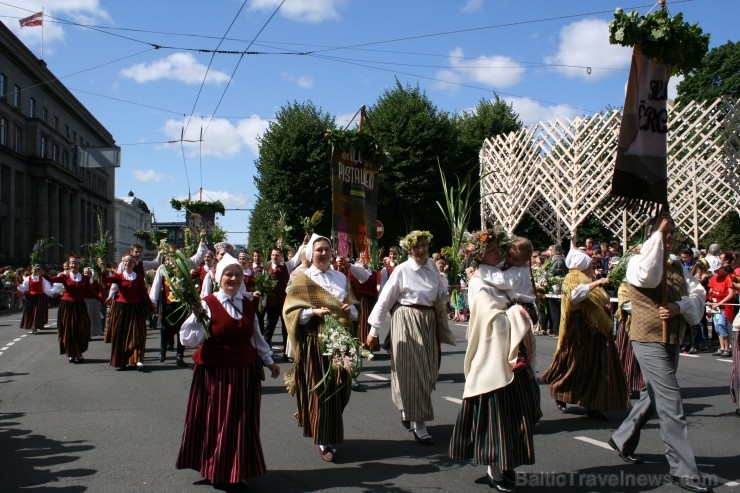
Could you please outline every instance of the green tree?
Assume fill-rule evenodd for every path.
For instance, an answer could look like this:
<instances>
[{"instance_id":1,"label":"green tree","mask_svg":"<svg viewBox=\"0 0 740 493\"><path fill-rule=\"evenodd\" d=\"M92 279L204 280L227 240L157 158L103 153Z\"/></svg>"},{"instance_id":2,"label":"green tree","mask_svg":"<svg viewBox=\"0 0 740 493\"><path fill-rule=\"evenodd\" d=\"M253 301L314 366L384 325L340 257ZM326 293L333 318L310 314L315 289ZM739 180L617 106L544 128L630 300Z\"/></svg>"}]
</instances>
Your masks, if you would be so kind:
<instances>
[{"instance_id":1,"label":"green tree","mask_svg":"<svg viewBox=\"0 0 740 493\"><path fill-rule=\"evenodd\" d=\"M331 145L325 137L325 132L334 128L334 118L314 106L311 102L301 103L293 101L280 109L259 142L259 158L255 161L257 172L255 179L258 196L249 226L250 248L268 249L276 242L275 225L280 212L284 212L291 230L284 242L295 245L304 238L300 218L311 215L315 210L331 211L330 174L330 161ZM326 214L317 230L325 234L330 234L331 214Z\"/></svg>"},{"instance_id":2,"label":"green tree","mask_svg":"<svg viewBox=\"0 0 740 493\"><path fill-rule=\"evenodd\" d=\"M463 167L468 169L477 166L479 162L479 152L485 139L493 136L518 131L524 125L511 105L507 103L496 95L494 100L481 99L477 105L474 111L465 111L460 115L456 115L453 119L453 123L458 127L460 139L462 155L461 157L465 163Z\"/></svg>"},{"instance_id":3,"label":"green tree","mask_svg":"<svg viewBox=\"0 0 740 493\"><path fill-rule=\"evenodd\" d=\"M437 211L436 201L441 199L442 186L438 165L439 161L445 173L451 176L455 174L462 175L460 163L456 160L459 154L456 142L456 129L447 113L438 110L419 87L403 86L397 79L395 86L385 91L373 107L368 108L368 119L375 137L388 155L389 161L381 171L378 207L378 218L383 222L385 229L384 243L388 246L395 244L397 239L413 228L430 230L435 236L433 250L449 243L449 236L444 219Z\"/></svg>"},{"instance_id":4,"label":"green tree","mask_svg":"<svg viewBox=\"0 0 740 493\"><path fill-rule=\"evenodd\" d=\"M703 245L709 245L713 243L719 244L723 251L729 250L733 251L740 250L740 216L737 211L732 211L723 217L723 219L710 231L702 242Z\"/></svg>"},{"instance_id":5,"label":"green tree","mask_svg":"<svg viewBox=\"0 0 740 493\"><path fill-rule=\"evenodd\" d=\"M677 103L686 104L693 100L699 102L714 99L721 96L728 96L734 99L740 98L740 42L728 42L709 51L698 68L689 74L677 87L678 96Z\"/></svg>"}]
</instances>

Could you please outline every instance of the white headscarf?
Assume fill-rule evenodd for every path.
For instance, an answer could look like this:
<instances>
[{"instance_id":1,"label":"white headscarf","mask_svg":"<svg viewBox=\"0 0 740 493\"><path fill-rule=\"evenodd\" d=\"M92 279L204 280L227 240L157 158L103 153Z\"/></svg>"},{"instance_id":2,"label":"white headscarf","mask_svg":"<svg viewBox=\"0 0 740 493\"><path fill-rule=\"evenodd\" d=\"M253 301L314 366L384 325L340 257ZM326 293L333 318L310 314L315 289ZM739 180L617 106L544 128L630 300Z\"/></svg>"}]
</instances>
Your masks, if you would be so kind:
<instances>
[{"instance_id":1,"label":"white headscarf","mask_svg":"<svg viewBox=\"0 0 740 493\"><path fill-rule=\"evenodd\" d=\"M223 274L225 268L231 265L235 265L239 267L239 269L243 271L241 264L234 257L227 253L226 253L218 263L216 270L215 280L220 286L220 281Z\"/></svg>"},{"instance_id":2,"label":"white headscarf","mask_svg":"<svg viewBox=\"0 0 740 493\"><path fill-rule=\"evenodd\" d=\"M316 241L320 239L326 240L329 244L332 249L332 244L329 238L313 233L306 247L305 251L306 259L312 263L313 248Z\"/></svg>"},{"instance_id":3,"label":"white headscarf","mask_svg":"<svg viewBox=\"0 0 740 493\"><path fill-rule=\"evenodd\" d=\"M567 268L572 269L576 269L582 271L588 268L591 264L592 259L589 255L583 252L576 248L571 248L568 253L565 262Z\"/></svg>"}]
</instances>

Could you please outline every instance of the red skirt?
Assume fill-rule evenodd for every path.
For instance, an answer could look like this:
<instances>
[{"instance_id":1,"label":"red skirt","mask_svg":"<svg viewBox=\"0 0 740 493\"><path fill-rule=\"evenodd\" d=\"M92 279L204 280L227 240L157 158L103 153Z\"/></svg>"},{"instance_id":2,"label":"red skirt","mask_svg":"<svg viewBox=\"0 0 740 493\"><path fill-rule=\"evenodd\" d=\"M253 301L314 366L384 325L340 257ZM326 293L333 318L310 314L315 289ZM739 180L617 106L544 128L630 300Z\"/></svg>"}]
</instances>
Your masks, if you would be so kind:
<instances>
[{"instance_id":1,"label":"red skirt","mask_svg":"<svg viewBox=\"0 0 740 493\"><path fill-rule=\"evenodd\" d=\"M639 364L634 355L631 342L627 333L627 329L624 321L620 321L617 334L616 343L620 361L625 374L627 386L629 392L640 392L646 388Z\"/></svg>"},{"instance_id":2,"label":"red skirt","mask_svg":"<svg viewBox=\"0 0 740 493\"><path fill-rule=\"evenodd\" d=\"M142 303L128 303L116 302L112 310L109 329L111 344L111 356L110 365L114 367L123 367L129 364L134 364L143 360L145 351L147 330L146 326L147 314L147 307Z\"/></svg>"},{"instance_id":3,"label":"red skirt","mask_svg":"<svg viewBox=\"0 0 740 493\"><path fill-rule=\"evenodd\" d=\"M196 364L193 371L193 378L189 396L181 445L176 463L177 469L194 469L213 484L238 483L252 477L264 474L266 470L259 434L260 430L261 385L258 369L259 361L252 366L236 368L222 368Z\"/></svg>"}]
</instances>

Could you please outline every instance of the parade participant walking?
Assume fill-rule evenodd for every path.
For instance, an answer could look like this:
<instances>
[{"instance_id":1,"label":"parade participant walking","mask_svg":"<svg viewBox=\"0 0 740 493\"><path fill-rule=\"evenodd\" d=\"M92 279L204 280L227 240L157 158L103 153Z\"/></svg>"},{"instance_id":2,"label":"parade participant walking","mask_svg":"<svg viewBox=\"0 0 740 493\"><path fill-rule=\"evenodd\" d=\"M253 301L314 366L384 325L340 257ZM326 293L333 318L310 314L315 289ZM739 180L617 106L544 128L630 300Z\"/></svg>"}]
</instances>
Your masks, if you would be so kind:
<instances>
[{"instance_id":1,"label":"parade participant walking","mask_svg":"<svg viewBox=\"0 0 740 493\"><path fill-rule=\"evenodd\" d=\"M98 264L101 269L101 282L115 284L118 288L114 305L112 309L110 330L111 348L110 366L123 370L130 364L135 364L139 372L144 370L144 358L146 342L146 324L149 313L154 313L154 306L151 302L146 287L144 277L135 271L136 261L132 255L125 255L122 260L125 268L123 273L104 274L105 265L102 259L98 259Z\"/></svg>"},{"instance_id":2,"label":"parade participant walking","mask_svg":"<svg viewBox=\"0 0 740 493\"><path fill-rule=\"evenodd\" d=\"M84 274L90 281L88 293L85 298L85 302L89 318L90 318L91 336L103 336L103 327L101 311L101 306L103 299L103 293L101 285L94 277L94 270L90 267L85 267Z\"/></svg>"},{"instance_id":3,"label":"parade participant walking","mask_svg":"<svg viewBox=\"0 0 740 493\"><path fill-rule=\"evenodd\" d=\"M23 281L17 288L21 293L25 293L23 312L20 324L20 329L31 330L33 334L37 334L48 322L48 298L53 297L55 293L50 282L43 278L40 264L32 265L31 275L24 277Z\"/></svg>"},{"instance_id":4,"label":"parade participant walking","mask_svg":"<svg viewBox=\"0 0 740 493\"><path fill-rule=\"evenodd\" d=\"M205 340L205 330L194 313L183 323L180 336L182 343L188 347L199 347L192 357L195 363L181 444L176 463L177 469L194 469L216 487L243 484L248 478L264 474L266 470L260 439L261 365L269 367L273 379L279 375L281 369L273 362L270 349L256 328L254 312L250 300L242 296L243 269L237 260L229 254L224 254L217 265L215 277L220 288L217 292L202 299L201 304L193 307L198 312L203 312L208 316L210 337Z\"/></svg>"},{"instance_id":5,"label":"parade participant walking","mask_svg":"<svg viewBox=\"0 0 740 493\"><path fill-rule=\"evenodd\" d=\"M70 272L53 277L46 276L45 279L51 283L61 283L64 287L64 292L60 300L57 323L60 354L66 354L70 363L79 363L84 360L83 353L87 351L90 338L90 321L84 299L88 293L90 281L80 272L81 258L71 255L68 260Z\"/></svg>"},{"instance_id":6,"label":"parade participant walking","mask_svg":"<svg viewBox=\"0 0 740 493\"><path fill-rule=\"evenodd\" d=\"M551 365L541 376L541 380L549 385L549 391L561 412L566 411L566 403L577 404L584 408L588 417L606 419L604 411L615 411L629 408L630 402L625 378L612 335L613 320L610 314L610 298L602 286L608 283L608 278L591 281L594 265L592 258L577 248L574 240L566 259L566 266L570 269L562 284L560 333L556 350Z\"/></svg>"},{"instance_id":7,"label":"parade participant walking","mask_svg":"<svg viewBox=\"0 0 740 493\"><path fill-rule=\"evenodd\" d=\"M166 359L166 354L169 343L174 337L176 345L176 366L186 367L187 365L184 360L184 348L178 336L180 328L189 314L174 297L165 273L166 268L172 268L175 258L173 254L168 254L164 260L164 264L158 267L152 282L149 294L152 303L156 306L158 314L157 319L160 332L160 346L159 361L163 363Z\"/></svg>"},{"instance_id":8,"label":"parade participant walking","mask_svg":"<svg viewBox=\"0 0 740 493\"><path fill-rule=\"evenodd\" d=\"M343 326L349 328L358 317L357 301L352 294L350 285L345 275L331 268L332 246L328 238L313 234L306 247L306 257L311 263L311 267L296 275L288 290L283 313L293 350L294 366L285 376L289 393L296 396L298 425L302 427L304 436L313 438L314 444L318 445L321 459L328 462L334 461L337 452L334 446L343 443L344 432L342 415L351 395L351 375L344 369L336 369L340 374L337 378L323 379L333 362L321 353L319 337L325 330L325 316L330 315L337 319Z\"/></svg>"},{"instance_id":9,"label":"parade participant walking","mask_svg":"<svg viewBox=\"0 0 740 493\"><path fill-rule=\"evenodd\" d=\"M454 338L450 337L445 304L449 299L449 295L434 263L428 255L431 232L414 230L401 241L401 246L410 252L410 259L396 267L382 290L368 321L371 328L365 344L373 347L378 337L378 332L387 314L391 312L391 389L393 402L401 413L401 420L404 427L411 430L416 440L425 445L433 445L433 440L426 427L426 422L434 419L431 393L436 383L441 356L440 342L454 344Z\"/></svg>"},{"instance_id":10,"label":"parade participant walking","mask_svg":"<svg viewBox=\"0 0 740 493\"><path fill-rule=\"evenodd\" d=\"M464 363L464 370L466 378L462 404L452 434L449 450L450 458L461 460L471 460L488 466L487 474L476 482L486 484L502 493L514 491L514 468L524 464L534 464L534 426L541 416L539 390L531 364L535 351L532 322L526 310L512 300L533 295L528 269L513 268L503 271L496 266L502 261L500 248L506 241L505 235L489 230L473 233L472 248L466 251L466 260L478 262L479 267L469 283L469 299L471 314L466 337L468 342ZM514 292L513 286L524 287L524 292Z\"/></svg>"},{"instance_id":11,"label":"parade participant walking","mask_svg":"<svg viewBox=\"0 0 740 493\"><path fill-rule=\"evenodd\" d=\"M675 225L669 214L662 213L651 221L648 228L649 239L642 245L640 252L629 260L626 277L629 285L628 296L632 303L630 336L634 353L642 371L646 386L628 416L611 437L609 444L627 463L642 463L633 454L638 446L641 430L655 412L658 416L662 441L665 446L671 476L680 487L690 491L709 492L711 488L703 486L688 436L688 429L676 376L677 365L680 358L679 346L687 326L697 324L705 307L705 291L694 277L689 277L679 262L665 262L666 256L673 246ZM660 286L665 271L666 291Z\"/></svg>"}]
</instances>

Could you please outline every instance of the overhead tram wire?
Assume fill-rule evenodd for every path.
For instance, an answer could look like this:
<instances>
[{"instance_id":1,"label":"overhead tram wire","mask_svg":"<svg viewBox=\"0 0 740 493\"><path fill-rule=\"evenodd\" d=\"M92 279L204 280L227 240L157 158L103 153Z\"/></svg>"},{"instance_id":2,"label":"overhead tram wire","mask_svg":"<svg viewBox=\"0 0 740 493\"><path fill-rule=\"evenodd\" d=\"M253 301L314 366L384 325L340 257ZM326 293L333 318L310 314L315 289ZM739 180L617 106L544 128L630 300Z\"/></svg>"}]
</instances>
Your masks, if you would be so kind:
<instances>
[{"instance_id":1,"label":"overhead tram wire","mask_svg":"<svg viewBox=\"0 0 740 493\"><path fill-rule=\"evenodd\" d=\"M237 70L244 56L243 54L239 59L230 77L214 110L211 115L204 134L207 132L213 119L221 104ZM249 50L253 44L282 7L286 0L282 0L280 4L276 8L271 15L265 22L258 32L250 42L246 49Z\"/></svg>"}]
</instances>

